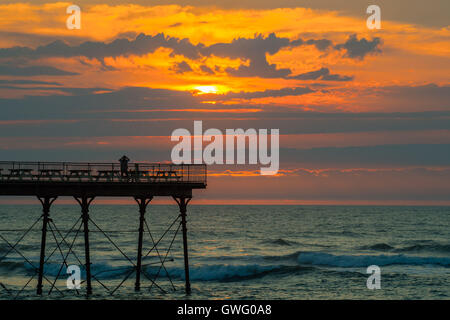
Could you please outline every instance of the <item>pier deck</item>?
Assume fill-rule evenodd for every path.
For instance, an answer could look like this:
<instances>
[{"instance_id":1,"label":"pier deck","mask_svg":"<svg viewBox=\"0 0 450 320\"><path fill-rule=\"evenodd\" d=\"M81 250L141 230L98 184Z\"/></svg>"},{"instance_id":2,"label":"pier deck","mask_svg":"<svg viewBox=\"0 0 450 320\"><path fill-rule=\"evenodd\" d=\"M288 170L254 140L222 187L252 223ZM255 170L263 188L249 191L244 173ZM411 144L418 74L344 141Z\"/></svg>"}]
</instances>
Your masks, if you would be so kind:
<instances>
[{"instance_id":1,"label":"pier deck","mask_svg":"<svg viewBox=\"0 0 450 320\"><path fill-rule=\"evenodd\" d=\"M192 197L192 189L202 189L206 188L207 177L205 165L184 165L140 163L133 163L129 164L127 172L121 173L119 163L81 163L31 162L4 162L0 163L0 195L19 196L79 196L84 195L100 197L105 196L117 197L168 196L181 196Z\"/></svg>"}]
</instances>

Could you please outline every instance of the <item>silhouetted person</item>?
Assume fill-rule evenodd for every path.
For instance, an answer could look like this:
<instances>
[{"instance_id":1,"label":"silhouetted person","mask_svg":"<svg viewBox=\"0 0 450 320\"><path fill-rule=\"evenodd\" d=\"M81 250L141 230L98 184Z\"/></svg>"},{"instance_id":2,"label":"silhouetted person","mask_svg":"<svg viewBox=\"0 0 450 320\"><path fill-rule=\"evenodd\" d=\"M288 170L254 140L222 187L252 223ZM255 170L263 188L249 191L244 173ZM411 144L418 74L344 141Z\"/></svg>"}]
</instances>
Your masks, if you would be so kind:
<instances>
[{"instance_id":1,"label":"silhouetted person","mask_svg":"<svg viewBox=\"0 0 450 320\"><path fill-rule=\"evenodd\" d=\"M128 163L130 160L127 156L123 155L119 160L120 164L121 175L122 177L126 176L127 178L128 174Z\"/></svg>"}]
</instances>

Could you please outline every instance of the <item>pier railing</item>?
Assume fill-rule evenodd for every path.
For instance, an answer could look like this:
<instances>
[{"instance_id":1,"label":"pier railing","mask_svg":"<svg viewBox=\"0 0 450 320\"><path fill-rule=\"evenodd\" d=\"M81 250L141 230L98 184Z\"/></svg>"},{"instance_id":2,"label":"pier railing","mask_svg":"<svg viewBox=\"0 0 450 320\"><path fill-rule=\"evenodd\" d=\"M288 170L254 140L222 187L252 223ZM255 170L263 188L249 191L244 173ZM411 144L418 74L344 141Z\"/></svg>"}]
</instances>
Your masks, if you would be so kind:
<instances>
[{"instance_id":1,"label":"pier railing","mask_svg":"<svg viewBox=\"0 0 450 320\"><path fill-rule=\"evenodd\" d=\"M166 163L129 163L126 170L121 169L120 163L85 163L63 162L28 162L0 161L0 182L36 181L49 182L74 182L143 183L201 183L206 184L207 176L206 164L184 164L178 165Z\"/></svg>"}]
</instances>

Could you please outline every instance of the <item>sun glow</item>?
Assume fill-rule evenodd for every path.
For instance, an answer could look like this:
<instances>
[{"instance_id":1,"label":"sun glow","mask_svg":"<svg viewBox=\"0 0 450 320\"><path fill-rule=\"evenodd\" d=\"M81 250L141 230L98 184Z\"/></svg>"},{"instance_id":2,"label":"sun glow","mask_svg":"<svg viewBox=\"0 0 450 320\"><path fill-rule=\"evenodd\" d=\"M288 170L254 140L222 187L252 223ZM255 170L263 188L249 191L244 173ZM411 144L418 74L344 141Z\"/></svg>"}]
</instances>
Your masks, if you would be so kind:
<instances>
[{"instance_id":1,"label":"sun glow","mask_svg":"<svg viewBox=\"0 0 450 320\"><path fill-rule=\"evenodd\" d=\"M214 94L219 92L219 89L215 86L197 86L193 89L197 90L197 94L209 94L213 93Z\"/></svg>"}]
</instances>

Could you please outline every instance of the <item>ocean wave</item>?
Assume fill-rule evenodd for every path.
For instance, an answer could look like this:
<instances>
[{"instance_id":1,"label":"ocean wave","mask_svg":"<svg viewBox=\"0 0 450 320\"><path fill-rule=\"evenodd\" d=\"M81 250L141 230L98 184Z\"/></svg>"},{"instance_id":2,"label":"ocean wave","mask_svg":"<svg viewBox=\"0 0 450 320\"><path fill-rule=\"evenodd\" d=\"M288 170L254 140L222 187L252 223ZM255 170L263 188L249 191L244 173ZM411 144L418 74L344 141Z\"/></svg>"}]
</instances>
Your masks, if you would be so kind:
<instances>
[{"instance_id":1,"label":"ocean wave","mask_svg":"<svg viewBox=\"0 0 450 320\"><path fill-rule=\"evenodd\" d=\"M271 275L288 275L297 273L310 271L315 268L301 266L297 264L293 265L274 264L270 265L258 264L211 264L209 265L195 265L190 267L190 279L197 281L221 281L225 282L238 281L259 278ZM93 276L100 280L113 279L121 279L135 271L133 266L113 266L107 263L100 263L96 264L92 264L91 269ZM185 272L183 267L166 266L166 269L155 266L144 266L143 269L147 276L153 278L157 275L162 278L167 278L166 270L171 278L176 279L184 280L185 276ZM33 267L24 262L11 262L7 263L2 263L1 268L6 273L14 272L16 274L25 271L29 273L35 271ZM45 264L44 271L45 276L55 277L59 274L60 279L67 278L66 267L61 268L61 265L56 263ZM80 268L82 279L85 279L85 271L83 265Z\"/></svg>"},{"instance_id":2,"label":"ocean wave","mask_svg":"<svg viewBox=\"0 0 450 320\"><path fill-rule=\"evenodd\" d=\"M232 263L225 263L221 260L211 260L206 263L190 265L190 276L192 280L201 281L241 281L269 276L278 276L291 275L306 272L324 272L322 267L355 268L365 268L371 265L385 266L389 265L436 266L450 267L450 258L442 257L419 257L400 254L394 255L339 255L321 252L302 252L298 251L287 255L269 256L257 256L250 260L237 260ZM120 265L105 262L101 263L95 263L91 265L92 274L99 279L122 279L134 271L134 267L130 265ZM182 265L175 265L168 263L165 269L156 264L144 264L143 268L147 276L154 277L159 273L160 277L167 278L166 269L172 279L184 279L185 273ZM11 261L4 261L0 264L0 268L3 272L16 274L25 271L31 272L35 270L27 262ZM57 263L47 263L44 269L46 275L55 277L59 272L61 278L67 277L66 268ZM85 278L84 266L81 266L81 277Z\"/></svg>"},{"instance_id":3,"label":"ocean wave","mask_svg":"<svg viewBox=\"0 0 450 320\"><path fill-rule=\"evenodd\" d=\"M356 237L361 237L363 234L348 230L345 230L341 231L329 231L325 233L328 235L335 236L339 236Z\"/></svg>"},{"instance_id":4,"label":"ocean wave","mask_svg":"<svg viewBox=\"0 0 450 320\"><path fill-rule=\"evenodd\" d=\"M313 252L301 252L298 257L298 263L305 265L325 266L340 267L366 267L372 265L384 266L391 265L432 265L450 267L450 258L440 257L418 257L402 255L335 255L327 253Z\"/></svg>"},{"instance_id":5,"label":"ocean wave","mask_svg":"<svg viewBox=\"0 0 450 320\"><path fill-rule=\"evenodd\" d=\"M446 253L450 253L450 244L444 244L431 241L424 241L423 243L419 243L412 245L404 247L395 247L385 243L380 243L358 247L357 249L363 250L378 251L384 251L400 253L416 252L414 253L423 252Z\"/></svg>"},{"instance_id":6,"label":"ocean wave","mask_svg":"<svg viewBox=\"0 0 450 320\"><path fill-rule=\"evenodd\" d=\"M377 243L377 244L358 247L358 249L363 250L383 251L390 251L396 248L385 243Z\"/></svg>"},{"instance_id":7,"label":"ocean wave","mask_svg":"<svg viewBox=\"0 0 450 320\"><path fill-rule=\"evenodd\" d=\"M18 271L26 269L24 263L19 261L1 261L0 263L1 269L7 271L7 272L11 272Z\"/></svg>"},{"instance_id":8,"label":"ocean wave","mask_svg":"<svg viewBox=\"0 0 450 320\"><path fill-rule=\"evenodd\" d=\"M266 256L261 256L262 260L266 261L289 262L296 262L298 257L301 252L302 251L298 251L285 255Z\"/></svg>"},{"instance_id":9,"label":"ocean wave","mask_svg":"<svg viewBox=\"0 0 450 320\"><path fill-rule=\"evenodd\" d=\"M425 252L446 253L450 253L450 244L444 244L435 243L431 244L418 244L401 248L395 249L395 252Z\"/></svg>"},{"instance_id":10,"label":"ocean wave","mask_svg":"<svg viewBox=\"0 0 450 320\"><path fill-rule=\"evenodd\" d=\"M297 244L296 242L280 238L278 239L273 240L268 240L262 241L262 243L269 244L277 245L282 246L289 246Z\"/></svg>"},{"instance_id":11,"label":"ocean wave","mask_svg":"<svg viewBox=\"0 0 450 320\"><path fill-rule=\"evenodd\" d=\"M309 271L311 268L298 266L274 265L264 265L253 264L249 265L207 265L191 268L190 273L191 279L199 281L238 281L258 278L271 275L293 274L294 273ZM170 275L175 274L179 277L184 279L184 269L179 269L178 273L173 270L169 270Z\"/></svg>"}]
</instances>

